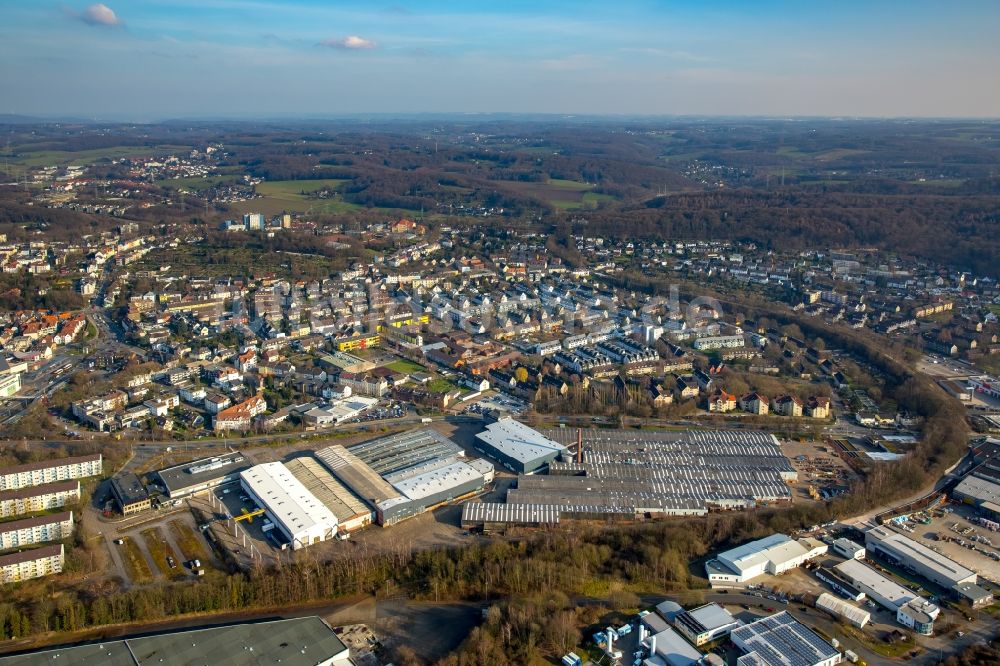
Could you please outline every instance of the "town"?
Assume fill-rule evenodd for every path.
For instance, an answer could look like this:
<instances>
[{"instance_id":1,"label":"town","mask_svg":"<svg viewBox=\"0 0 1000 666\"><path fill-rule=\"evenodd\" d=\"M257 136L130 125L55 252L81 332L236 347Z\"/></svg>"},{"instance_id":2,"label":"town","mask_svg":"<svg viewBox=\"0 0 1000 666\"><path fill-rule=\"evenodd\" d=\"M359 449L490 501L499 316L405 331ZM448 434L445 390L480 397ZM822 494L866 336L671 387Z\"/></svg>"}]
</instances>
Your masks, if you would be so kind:
<instances>
[{"instance_id":1,"label":"town","mask_svg":"<svg viewBox=\"0 0 1000 666\"><path fill-rule=\"evenodd\" d=\"M637 175L614 158L582 157L584 130L560 133L517 123L426 129L395 127L325 134L312 128L171 128L169 141L133 136L143 128L115 128L137 144L107 147L96 128L36 130L79 151L8 150L2 199L16 212L0 226L0 582L6 594L0 612L1 663L145 663L164 653L197 664L245 651L282 663L383 664L548 663L654 666L941 663L946 655L988 655L1000 624L1000 292L994 263L849 238L784 243L742 232L685 231L680 223L647 233L638 219L690 197L718 197L744 186L769 193L775 167L742 165L725 151ZM800 169L780 196L792 200L819 178L868 183L868 167L845 156ZM879 127L859 129L912 152L915 161L893 173L902 189L929 177L926 153ZM595 130L607 141L674 141L655 125ZM758 227L734 203L731 227ZM695 140L704 128L679 122L671 131Z\"/></svg>"}]
</instances>

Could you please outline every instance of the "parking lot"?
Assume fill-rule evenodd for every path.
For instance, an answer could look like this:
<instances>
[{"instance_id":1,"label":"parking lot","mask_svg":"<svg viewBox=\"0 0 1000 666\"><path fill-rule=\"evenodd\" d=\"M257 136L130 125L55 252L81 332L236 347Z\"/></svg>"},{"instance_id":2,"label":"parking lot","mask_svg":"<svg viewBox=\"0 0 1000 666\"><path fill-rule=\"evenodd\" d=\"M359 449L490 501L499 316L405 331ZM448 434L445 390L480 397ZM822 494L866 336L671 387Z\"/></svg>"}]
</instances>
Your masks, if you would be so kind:
<instances>
[{"instance_id":1,"label":"parking lot","mask_svg":"<svg viewBox=\"0 0 1000 666\"><path fill-rule=\"evenodd\" d=\"M461 413L468 414L481 414L491 410L495 410L509 413L516 416L524 412L528 407L526 403L516 398L497 392L486 397L465 408Z\"/></svg>"},{"instance_id":2,"label":"parking lot","mask_svg":"<svg viewBox=\"0 0 1000 666\"><path fill-rule=\"evenodd\" d=\"M972 506L960 504L949 504L943 509L930 514L916 515L908 521L893 527L905 535L918 541L932 549L979 573L982 578L1000 585L1000 532L994 532L980 524L978 510ZM919 522L929 519L927 523Z\"/></svg>"}]
</instances>

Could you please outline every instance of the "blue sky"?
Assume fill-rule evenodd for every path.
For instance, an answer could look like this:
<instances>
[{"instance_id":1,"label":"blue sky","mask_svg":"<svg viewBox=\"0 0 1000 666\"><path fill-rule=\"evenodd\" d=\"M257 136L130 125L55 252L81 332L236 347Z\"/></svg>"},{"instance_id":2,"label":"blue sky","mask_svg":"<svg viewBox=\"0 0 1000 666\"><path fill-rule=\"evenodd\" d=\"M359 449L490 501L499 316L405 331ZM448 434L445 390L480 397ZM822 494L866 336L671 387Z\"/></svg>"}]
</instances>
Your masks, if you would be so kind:
<instances>
[{"instance_id":1,"label":"blue sky","mask_svg":"<svg viewBox=\"0 0 1000 666\"><path fill-rule=\"evenodd\" d=\"M176 117L314 117L353 113L502 112L749 115L1000 116L1000 3L993 0L925 2L920 0L810 2L554 1L396 2L233 0L63 2L0 0L0 113L152 120Z\"/></svg>"}]
</instances>

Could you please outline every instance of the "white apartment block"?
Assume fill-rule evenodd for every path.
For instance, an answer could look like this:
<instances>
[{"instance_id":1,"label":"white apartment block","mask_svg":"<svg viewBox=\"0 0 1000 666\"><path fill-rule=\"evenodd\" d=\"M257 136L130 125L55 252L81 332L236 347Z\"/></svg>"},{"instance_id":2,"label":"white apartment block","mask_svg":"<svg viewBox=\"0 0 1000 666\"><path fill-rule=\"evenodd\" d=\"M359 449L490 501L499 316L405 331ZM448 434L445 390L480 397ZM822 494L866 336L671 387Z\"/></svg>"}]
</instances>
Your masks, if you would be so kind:
<instances>
[{"instance_id":1,"label":"white apartment block","mask_svg":"<svg viewBox=\"0 0 1000 666\"><path fill-rule=\"evenodd\" d=\"M63 570L65 559L64 548L62 544L57 544L0 556L0 584L12 583L59 573Z\"/></svg>"},{"instance_id":2,"label":"white apartment block","mask_svg":"<svg viewBox=\"0 0 1000 666\"><path fill-rule=\"evenodd\" d=\"M65 506L77 502L80 497L80 481L72 480L8 491L0 491L0 518L8 518L25 514L44 511Z\"/></svg>"},{"instance_id":3,"label":"white apartment block","mask_svg":"<svg viewBox=\"0 0 1000 666\"><path fill-rule=\"evenodd\" d=\"M0 523L0 550L12 549L50 541L60 541L67 538L72 534L74 522L72 511L55 514L24 519L4 523Z\"/></svg>"},{"instance_id":4,"label":"white apartment block","mask_svg":"<svg viewBox=\"0 0 1000 666\"><path fill-rule=\"evenodd\" d=\"M62 481L101 475L103 470L102 463L102 458L100 454L73 457L14 466L0 469L0 491L13 490Z\"/></svg>"}]
</instances>

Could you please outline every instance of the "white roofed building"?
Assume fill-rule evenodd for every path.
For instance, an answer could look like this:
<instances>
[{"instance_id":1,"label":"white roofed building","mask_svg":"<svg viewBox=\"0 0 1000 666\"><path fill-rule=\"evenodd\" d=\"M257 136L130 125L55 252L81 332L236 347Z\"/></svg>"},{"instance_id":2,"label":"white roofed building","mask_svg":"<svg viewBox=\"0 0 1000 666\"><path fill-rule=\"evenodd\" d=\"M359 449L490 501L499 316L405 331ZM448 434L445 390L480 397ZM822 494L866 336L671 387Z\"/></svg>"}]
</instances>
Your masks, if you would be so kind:
<instances>
[{"instance_id":1,"label":"white roofed building","mask_svg":"<svg viewBox=\"0 0 1000 666\"><path fill-rule=\"evenodd\" d=\"M724 586L728 584L739 584L765 574L777 575L796 567L827 552L829 546L817 540L808 538L796 540L782 534L774 534L721 553L705 565L709 580L714 586Z\"/></svg>"},{"instance_id":2,"label":"white roofed building","mask_svg":"<svg viewBox=\"0 0 1000 666\"><path fill-rule=\"evenodd\" d=\"M240 474L243 489L260 504L294 550L332 538L336 534L338 522L334 514L317 498L279 461L257 465Z\"/></svg>"},{"instance_id":3,"label":"white roofed building","mask_svg":"<svg viewBox=\"0 0 1000 666\"><path fill-rule=\"evenodd\" d=\"M517 473L528 474L535 472L560 456L567 449L561 444L552 440L535 430L507 416L488 425L484 431L476 435L475 447L490 456L500 461L505 467Z\"/></svg>"}]
</instances>

